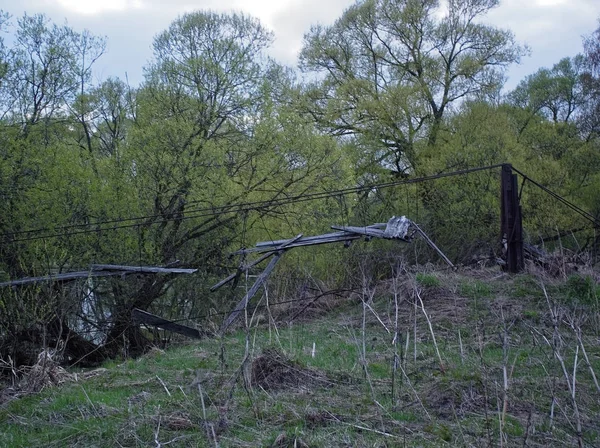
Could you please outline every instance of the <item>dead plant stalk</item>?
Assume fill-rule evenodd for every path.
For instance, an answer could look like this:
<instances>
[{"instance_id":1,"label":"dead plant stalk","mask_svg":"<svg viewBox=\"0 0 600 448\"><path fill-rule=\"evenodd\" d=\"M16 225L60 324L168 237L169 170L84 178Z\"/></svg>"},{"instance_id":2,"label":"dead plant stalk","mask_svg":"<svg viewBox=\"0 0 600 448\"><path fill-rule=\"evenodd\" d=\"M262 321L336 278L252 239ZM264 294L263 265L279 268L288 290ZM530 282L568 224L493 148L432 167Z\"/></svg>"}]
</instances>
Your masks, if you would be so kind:
<instances>
[{"instance_id":1,"label":"dead plant stalk","mask_svg":"<svg viewBox=\"0 0 600 448\"><path fill-rule=\"evenodd\" d=\"M518 353L514 358L514 359L509 371L508 363L510 347L510 343L509 332L514 324L514 321L509 324L506 321L503 309L500 308L503 327L502 337L503 357L503 363L502 367L503 371L503 400L500 424L501 437L506 421L506 417L508 409L508 400L509 384L513 374L515 365L518 358ZM502 436L500 439L502 445Z\"/></svg>"},{"instance_id":2,"label":"dead plant stalk","mask_svg":"<svg viewBox=\"0 0 600 448\"><path fill-rule=\"evenodd\" d=\"M593 367L589 359L583 340L582 334L581 325L577 325L570 319L570 325L576 336L579 346L581 349L583 357L589 370L596 388L600 394L600 386L596 375Z\"/></svg>"},{"instance_id":3,"label":"dead plant stalk","mask_svg":"<svg viewBox=\"0 0 600 448\"><path fill-rule=\"evenodd\" d=\"M401 360L398 355L398 343L402 344L401 338L401 334L399 331L398 321L399 311L399 305L398 298L399 294L398 275L395 275L392 280L392 284L394 301L394 336L392 342L394 352L391 383L391 401L392 405L395 405L395 387L398 365Z\"/></svg>"},{"instance_id":4,"label":"dead plant stalk","mask_svg":"<svg viewBox=\"0 0 600 448\"><path fill-rule=\"evenodd\" d=\"M420 292L418 287L415 287L414 291L420 303L422 312L426 319L432 338L434 346L439 362L439 366L442 373L445 373L445 369L439 349L431 321L431 320L425 309L424 303L421 297Z\"/></svg>"},{"instance_id":5,"label":"dead plant stalk","mask_svg":"<svg viewBox=\"0 0 600 448\"><path fill-rule=\"evenodd\" d=\"M578 446L583 448L582 426L580 413L576 398L576 373L578 361L579 345L577 345L575 354L572 377L570 377L564 361L564 359L560 352L558 344L560 337L559 324L559 320L556 312L552 305L548 294L544 284L540 283L550 312L554 330L554 335L559 337L554 337L552 343L545 338L546 343L552 348L555 357L558 361L560 365L568 388L576 424L576 431Z\"/></svg>"}]
</instances>

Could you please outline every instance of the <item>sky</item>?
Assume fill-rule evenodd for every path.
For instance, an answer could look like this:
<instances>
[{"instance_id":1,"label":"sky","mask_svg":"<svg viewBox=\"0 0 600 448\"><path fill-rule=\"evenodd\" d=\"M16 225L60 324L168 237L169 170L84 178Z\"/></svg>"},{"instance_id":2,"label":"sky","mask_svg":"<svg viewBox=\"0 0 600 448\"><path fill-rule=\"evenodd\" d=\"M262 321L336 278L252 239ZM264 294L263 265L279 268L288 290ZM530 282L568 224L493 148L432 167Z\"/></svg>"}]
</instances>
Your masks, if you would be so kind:
<instances>
[{"instance_id":1,"label":"sky","mask_svg":"<svg viewBox=\"0 0 600 448\"><path fill-rule=\"evenodd\" d=\"M275 34L275 41L269 54L282 63L295 67L303 36L313 24L331 25L355 0L0 0L0 9L18 19L25 11L30 15L44 12L54 23L62 24L66 22L77 31L87 29L96 35L106 36L108 43L107 52L97 63L95 75L98 81L113 76L128 80L133 87L143 81L143 68L152 57L151 47L154 36L167 28L172 21L185 12L203 9L227 12L234 10L240 10L259 18L263 24ZM550 67L564 57L582 52L582 36L590 34L600 25L600 0L500 0L500 6L492 11L484 18L484 22L513 31L519 43L527 44L531 51L531 56L523 58L521 65L510 67L506 88L511 90L527 75L533 73L540 67Z\"/></svg>"}]
</instances>

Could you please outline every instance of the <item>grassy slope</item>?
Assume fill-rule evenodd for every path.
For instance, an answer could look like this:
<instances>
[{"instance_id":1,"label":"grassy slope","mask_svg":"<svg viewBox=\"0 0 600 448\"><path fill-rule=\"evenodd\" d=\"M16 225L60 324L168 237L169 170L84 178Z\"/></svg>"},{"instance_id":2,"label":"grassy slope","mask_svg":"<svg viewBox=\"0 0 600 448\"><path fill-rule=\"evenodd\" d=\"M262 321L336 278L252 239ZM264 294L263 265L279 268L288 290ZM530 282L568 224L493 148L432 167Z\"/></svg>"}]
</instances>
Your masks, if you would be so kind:
<instances>
[{"instance_id":1,"label":"grassy slope","mask_svg":"<svg viewBox=\"0 0 600 448\"><path fill-rule=\"evenodd\" d=\"M527 274L511 278L494 271L473 274L419 274L400 278L395 293L392 280L378 285L374 292L373 311L363 307L361 296L351 297L327 313L302 322L269 326L264 315L248 334L241 330L220 340L211 339L162 351L154 350L143 358L105 366L107 370L89 379L69 382L0 406L0 446L56 446L316 446L578 446L577 420L582 427L581 442L587 446L600 445L600 395L569 321L581 326L583 346L595 374L600 375L600 323L595 284L584 280L547 284L550 308L537 279ZM266 348L276 350L292 361L279 371L271 365L279 387L253 382L252 364ZM395 298L398 303L398 344L392 344L395 322ZM431 330L414 289L418 289L431 324ZM575 408L565 375L572 386L575 371ZM240 368L247 348L249 357L246 370ZM555 330L550 307L559 314ZM263 358L265 370L273 358ZM576 353L579 365L573 368Z\"/></svg>"}]
</instances>

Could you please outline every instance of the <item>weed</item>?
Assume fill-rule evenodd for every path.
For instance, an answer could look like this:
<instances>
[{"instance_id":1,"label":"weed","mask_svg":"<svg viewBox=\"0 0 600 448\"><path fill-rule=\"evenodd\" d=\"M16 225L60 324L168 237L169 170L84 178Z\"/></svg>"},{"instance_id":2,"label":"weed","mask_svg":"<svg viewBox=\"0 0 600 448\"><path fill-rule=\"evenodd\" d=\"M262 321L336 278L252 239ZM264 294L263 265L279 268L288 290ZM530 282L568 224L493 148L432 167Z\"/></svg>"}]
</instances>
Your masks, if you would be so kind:
<instances>
[{"instance_id":1,"label":"weed","mask_svg":"<svg viewBox=\"0 0 600 448\"><path fill-rule=\"evenodd\" d=\"M475 300L480 299L490 298L492 295L492 290L489 284L483 282L479 280L472 280L474 281L462 282L460 285L460 293L464 296Z\"/></svg>"},{"instance_id":2,"label":"weed","mask_svg":"<svg viewBox=\"0 0 600 448\"><path fill-rule=\"evenodd\" d=\"M435 435L445 442L451 442L453 438L452 436L452 432L449 427L445 424L439 423L432 423L427 425L426 425L424 429L425 431Z\"/></svg>"},{"instance_id":3,"label":"weed","mask_svg":"<svg viewBox=\"0 0 600 448\"><path fill-rule=\"evenodd\" d=\"M542 298L542 294L540 290L539 283L533 276L527 274L523 275L519 275L514 278L513 284L510 290L511 297L520 298Z\"/></svg>"},{"instance_id":4,"label":"weed","mask_svg":"<svg viewBox=\"0 0 600 448\"><path fill-rule=\"evenodd\" d=\"M597 305L599 287L591 276L587 275L575 275L577 274L569 276L565 284L566 296L568 300L574 301L577 303L588 305Z\"/></svg>"},{"instance_id":5,"label":"weed","mask_svg":"<svg viewBox=\"0 0 600 448\"><path fill-rule=\"evenodd\" d=\"M537 324L540 320L541 313L537 310L524 310L523 313L523 317L532 321Z\"/></svg>"},{"instance_id":6,"label":"weed","mask_svg":"<svg viewBox=\"0 0 600 448\"><path fill-rule=\"evenodd\" d=\"M432 274L418 273L416 275L416 281L421 285L425 287L439 287L441 284L439 278Z\"/></svg>"},{"instance_id":7,"label":"weed","mask_svg":"<svg viewBox=\"0 0 600 448\"><path fill-rule=\"evenodd\" d=\"M44 446L221 446L485 446L510 446L573 445L576 405L585 443L594 444L600 432L596 384L600 363L595 324L598 320L593 310L579 321L581 297L594 297L595 282L582 276L548 288L550 297L561 294L561 302L550 310L546 301L522 299L541 295L532 288L541 283L530 276L514 277L514 288L507 291L506 279L487 281L462 277L455 278L464 301L464 313L449 312L443 290L408 301L399 281L395 297L377 291L366 310L358 300L318 319L287 325L275 342L266 325L248 328L251 342L247 363L241 364L246 354L246 331L239 331L222 337L152 352L136 360L107 363L98 374L62 384L0 405L0 445L9 447ZM419 286L437 286L439 275L417 275ZM218 360L223 347L226 363ZM477 320L464 320L477 312ZM502 291L501 298L494 298L495 291Z\"/></svg>"},{"instance_id":8,"label":"weed","mask_svg":"<svg viewBox=\"0 0 600 448\"><path fill-rule=\"evenodd\" d=\"M507 416L503 427L503 431L506 435L514 437L519 438L523 437L525 431L523 426L519 420L511 416Z\"/></svg>"},{"instance_id":9,"label":"weed","mask_svg":"<svg viewBox=\"0 0 600 448\"><path fill-rule=\"evenodd\" d=\"M419 417L414 413L410 412L396 411L392 411L390 414L396 421L410 423L419 421Z\"/></svg>"}]
</instances>

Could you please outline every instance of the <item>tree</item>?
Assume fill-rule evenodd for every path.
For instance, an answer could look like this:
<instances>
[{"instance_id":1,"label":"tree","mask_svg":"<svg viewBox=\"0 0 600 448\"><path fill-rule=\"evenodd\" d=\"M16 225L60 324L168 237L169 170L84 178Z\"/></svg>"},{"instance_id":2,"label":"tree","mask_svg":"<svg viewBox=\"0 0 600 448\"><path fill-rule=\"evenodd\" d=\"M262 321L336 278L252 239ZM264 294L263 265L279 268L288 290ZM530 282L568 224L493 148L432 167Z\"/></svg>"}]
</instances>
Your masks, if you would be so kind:
<instances>
[{"instance_id":1,"label":"tree","mask_svg":"<svg viewBox=\"0 0 600 448\"><path fill-rule=\"evenodd\" d=\"M168 30L158 35L153 44L155 60L148 69L148 92L156 96L163 95L171 97L171 104L180 118L190 118L196 128L183 144L188 146L195 137L210 139L217 136L222 137L228 132L227 123L235 121L241 123L247 115L254 112L260 97L261 76L265 73L260 59L264 57L262 53L271 44L272 36L257 20L241 14L226 15L209 12L198 12L185 15L173 23Z\"/></svg>"},{"instance_id":2,"label":"tree","mask_svg":"<svg viewBox=\"0 0 600 448\"><path fill-rule=\"evenodd\" d=\"M584 38L584 63L585 71L582 76L582 81L584 93L586 97L586 102L580 120L580 128L588 140L593 139L597 139L600 135L600 25L591 35Z\"/></svg>"},{"instance_id":3,"label":"tree","mask_svg":"<svg viewBox=\"0 0 600 448\"><path fill-rule=\"evenodd\" d=\"M208 275L221 271L227 250L253 223L249 211L239 212L236 204L261 201L263 205L257 215L263 218L274 212L277 199L299 194L318 185L322 188L336 173L337 144L329 137L318 135L310 122L295 115L280 100L289 100L293 86L285 71L263 55L272 38L257 20L240 14L219 14L211 12L194 12L175 20L168 29L155 38L153 60L147 69L146 81L136 94L135 115L119 155L121 162L132 167L130 178L137 191L138 214L148 217L140 225L140 253L130 253L131 261L163 265L177 260L186 265L195 266ZM168 288L173 278L163 277L137 283L134 289L120 295L110 313L115 321L108 334L109 350L115 351L125 336L132 350L142 348L144 339L130 324L132 308L149 309Z\"/></svg>"},{"instance_id":4,"label":"tree","mask_svg":"<svg viewBox=\"0 0 600 448\"><path fill-rule=\"evenodd\" d=\"M584 69L583 57L579 55L572 58L564 58L551 68L542 68L522 80L514 91L510 92L507 98L507 106L512 106L511 115L516 125L519 141L528 148L527 153L538 159L549 160L559 160L571 151L576 150L582 143L578 133L577 123L580 117L586 101L582 80Z\"/></svg>"},{"instance_id":5,"label":"tree","mask_svg":"<svg viewBox=\"0 0 600 448\"><path fill-rule=\"evenodd\" d=\"M134 156L140 182L147 182L148 202L153 208L152 213L164 219L184 213L191 195L197 203L218 203L225 199L216 192L193 188L195 184L222 190L228 174L234 174L241 164L249 162L242 156L264 100L261 88L267 68L261 62L262 53L271 41L271 36L257 20L243 15L196 12L187 14L173 22L169 29L156 37L154 44L154 59L147 71L147 82L138 95L138 113L132 142L139 142L140 151ZM174 254L175 247L163 245L170 241L177 246L173 240L182 222L174 221L164 226L165 233L172 232L172 236L163 240L159 258L168 261ZM192 231L190 235L201 236ZM229 165L229 171L222 169Z\"/></svg>"},{"instance_id":6,"label":"tree","mask_svg":"<svg viewBox=\"0 0 600 448\"><path fill-rule=\"evenodd\" d=\"M439 19L440 2L436 0L361 0L352 6L331 26L314 26L306 36L300 59L300 66L306 72L322 73L320 80L311 84L307 90L307 111L326 129L334 134L365 138L371 145L368 151L384 151L379 160L399 175L417 169L418 159L415 143L424 139L429 147L435 146L445 116L453 104L496 91L503 81L504 68L518 60L524 51L515 41L511 32L479 23L479 19L498 4L498 0L450 0Z\"/></svg>"},{"instance_id":7,"label":"tree","mask_svg":"<svg viewBox=\"0 0 600 448\"><path fill-rule=\"evenodd\" d=\"M17 20L13 39L8 47L1 46L0 107L0 196L3 206L0 216L0 271L5 280L28 276L42 275L88 264L91 250L87 238L36 239L53 231L38 232L29 230L83 224L97 217L96 212L107 206L100 200L105 183L97 171L95 162L86 143L82 147L87 151L80 151L79 140L83 115L76 113L78 98L91 91L91 73L93 65L104 50L104 41L87 32L79 33L67 26L55 26L43 15L25 16ZM66 298L58 288L39 287L22 294L3 288L0 299L0 351L4 352L5 344L21 344L24 338L41 343L64 336L69 347L86 341L71 334L66 313L72 309L74 297ZM1 28L8 24L4 15L0 14Z\"/></svg>"},{"instance_id":8,"label":"tree","mask_svg":"<svg viewBox=\"0 0 600 448\"><path fill-rule=\"evenodd\" d=\"M523 146L523 154L527 154L529 158L526 162L534 160L536 169L542 164L547 168L538 174L538 178L552 172L545 184L550 185L562 194L596 214L599 207L593 191L597 191L599 162L597 140L600 130L600 121L597 117L600 110L600 28L584 39L584 53L571 58L564 58L551 68L542 68L524 79L514 91L509 94L508 99L512 106L511 115L518 128L519 141Z\"/></svg>"},{"instance_id":9,"label":"tree","mask_svg":"<svg viewBox=\"0 0 600 448\"><path fill-rule=\"evenodd\" d=\"M91 69L94 63L104 52L104 40L93 36L88 32L78 33L69 27L51 24L45 16L40 14L32 16L25 14L22 18L18 19L14 45L8 53L6 60L7 70L5 81L2 85L4 101L3 116L14 123L20 123L25 133L32 126L43 120L49 121L58 116L65 116L65 109L72 106L77 95L85 92L91 77Z\"/></svg>"},{"instance_id":10,"label":"tree","mask_svg":"<svg viewBox=\"0 0 600 448\"><path fill-rule=\"evenodd\" d=\"M17 21L14 43L2 52L5 74L0 83L1 111L2 144L0 148L0 190L3 194L4 209L0 222L0 232L9 233L28 227L40 227L39 204L32 203L31 198L44 189L44 183L52 179L58 160L77 163L72 154L62 160L64 148L78 124L78 119L71 114L77 95L89 89L92 66L104 49L104 41L84 32L79 34L67 26L53 25L44 15L24 16ZM21 276L34 267L22 262L25 251L22 247L5 244L2 250L2 257L11 276ZM59 220L54 214L49 222L59 226L62 219L70 220L71 216L61 216ZM34 213L30 210L37 210L37 219L29 225L27 221ZM66 172L70 168L58 167ZM80 207L70 207L71 211Z\"/></svg>"},{"instance_id":11,"label":"tree","mask_svg":"<svg viewBox=\"0 0 600 448\"><path fill-rule=\"evenodd\" d=\"M89 107L90 98L91 94L90 89L90 83L93 65L103 54L105 50L105 40L94 36L86 30L81 33L73 33L71 36L72 40L71 45L72 50L76 56L76 60L72 68L72 75L76 83L76 96L75 101L67 103L70 109L71 115L78 124L82 132L82 138L78 138L78 146L91 154L95 151L92 142L95 129L92 113Z\"/></svg>"},{"instance_id":12,"label":"tree","mask_svg":"<svg viewBox=\"0 0 600 448\"><path fill-rule=\"evenodd\" d=\"M98 149L102 154L113 156L117 154L119 148L125 140L127 135L127 129L131 126L131 122L135 119L135 103L134 92L124 82L117 78L109 78L99 86L93 90L91 94L95 112L95 126L96 130L94 134L97 140Z\"/></svg>"},{"instance_id":13,"label":"tree","mask_svg":"<svg viewBox=\"0 0 600 448\"><path fill-rule=\"evenodd\" d=\"M4 38L0 36L0 87L2 84L4 78L8 70L8 65L7 61L8 57L4 41ZM10 15L1 10L0 11L0 32L4 32L7 27L8 23L10 19Z\"/></svg>"},{"instance_id":14,"label":"tree","mask_svg":"<svg viewBox=\"0 0 600 448\"><path fill-rule=\"evenodd\" d=\"M512 103L520 108L529 110L533 114L540 114L556 123L566 123L574 121L576 113L583 106L584 100L581 78L583 71L583 57L579 55L572 58L564 58L550 69L542 68L532 75L526 77L509 96Z\"/></svg>"}]
</instances>

